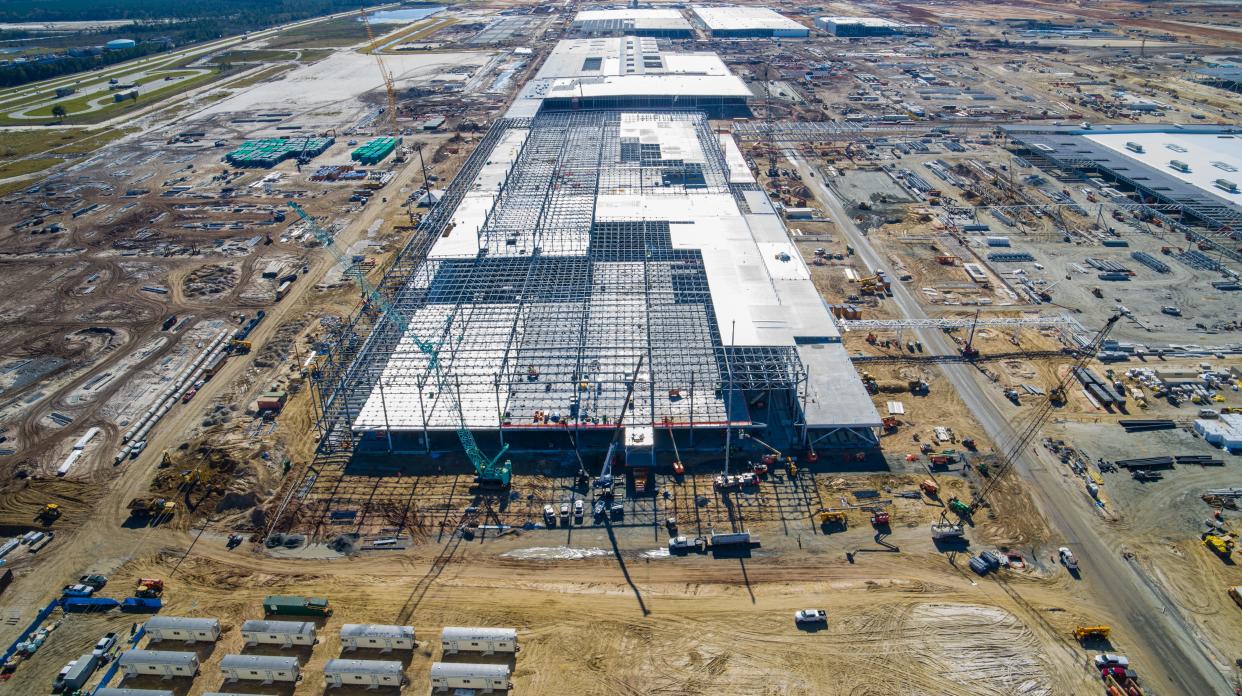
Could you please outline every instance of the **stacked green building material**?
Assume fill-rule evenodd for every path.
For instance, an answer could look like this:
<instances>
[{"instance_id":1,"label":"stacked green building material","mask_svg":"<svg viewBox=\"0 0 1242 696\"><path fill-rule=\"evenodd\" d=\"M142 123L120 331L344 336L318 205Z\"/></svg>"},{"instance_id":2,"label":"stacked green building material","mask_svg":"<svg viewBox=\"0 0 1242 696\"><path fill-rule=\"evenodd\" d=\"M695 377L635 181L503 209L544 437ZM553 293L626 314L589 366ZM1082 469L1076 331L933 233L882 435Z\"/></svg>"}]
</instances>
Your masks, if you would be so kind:
<instances>
[{"instance_id":1,"label":"stacked green building material","mask_svg":"<svg viewBox=\"0 0 1242 696\"><path fill-rule=\"evenodd\" d=\"M323 153L335 142L334 138L326 137L299 137L295 138L272 138L246 141L225 156L225 161L237 167L272 167L286 159L304 156L308 159Z\"/></svg>"},{"instance_id":2,"label":"stacked green building material","mask_svg":"<svg viewBox=\"0 0 1242 696\"><path fill-rule=\"evenodd\" d=\"M365 165L375 165L382 161L393 152L401 142L401 137L379 137L371 140L356 148L351 154L351 159Z\"/></svg>"}]
</instances>

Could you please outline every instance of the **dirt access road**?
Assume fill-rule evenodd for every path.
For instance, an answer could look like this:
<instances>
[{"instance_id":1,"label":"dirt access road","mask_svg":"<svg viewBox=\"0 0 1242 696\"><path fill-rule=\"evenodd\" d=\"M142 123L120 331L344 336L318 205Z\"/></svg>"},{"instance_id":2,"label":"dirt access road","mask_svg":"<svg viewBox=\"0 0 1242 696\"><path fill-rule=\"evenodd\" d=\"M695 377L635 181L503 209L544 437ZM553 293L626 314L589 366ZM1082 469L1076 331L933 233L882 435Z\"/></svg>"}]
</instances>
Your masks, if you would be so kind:
<instances>
[{"instance_id":1,"label":"dirt access road","mask_svg":"<svg viewBox=\"0 0 1242 696\"><path fill-rule=\"evenodd\" d=\"M39 557L33 573L21 576L4 594L2 608L19 608L28 621L36 607L45 604L63 584L89 571L111 574L137 555L148 551L163 535L153 527L128 528L121 525L128 518L127 501L146 493L165 449L176 449L198 425L208 408L231 394L238 379L253 368L254 356L285 322L315 307L314 288L335 263L328 253L321 251L310 256L310 272L293 285L286 299L268 309L267 318L253 332L250 339L257 348L251 354L230 359L216 376L205 384L194 400L171 411L152 432L148 446L139 458L122 464L90 513L90 524L78 524L74 531L60 534L55 542ZM408 161L383 191L390 203L368 206L336 236L338 245L345 249L362 237L377 220L404 215L399 205L405 198L400 192L421 170ZM0 642L12 640L25 625L23 621L16 625L0 624Z\"/></svg>"},{"instance_id":2,"label":"dirt access road","mask_svg":"<svg viewBox=\"0 0 1242 696\"><path fill-rule=\"evenodd\" d=\"M1036 448L1036 457L1022 451L1015 459L1015 467L1031 485L1031 489L1042 514L1078 553L1084 565L1083 580L1096 597L1106 601L1113 611L1115 624L1125 628L1129 638L1146 653L1149 664L1140 665L1145 675L1163 680L1162 692L1186 694L1228 693L1232 689L1192 631L1176 605L1149 581L1135 573L1135 567L1120 555L1118 539L1106 539L1096 514L1077 492L1071 492ZM1017 438L1011 425L977 381L977 370L967 364L947 364L939 366L993 442L1009 443ZM805 159L788 148L783 153L793 163L816 198L839 224L839 228L871 270L882 269L892 276L892 269L882 254L877 253L846 212L841 203ZM902 284L893 284L893 299L905 318L926 319L928 315ZM957 348L939 331L913 330L931 353L953 354Z\"/></svg>"}]
</instances>

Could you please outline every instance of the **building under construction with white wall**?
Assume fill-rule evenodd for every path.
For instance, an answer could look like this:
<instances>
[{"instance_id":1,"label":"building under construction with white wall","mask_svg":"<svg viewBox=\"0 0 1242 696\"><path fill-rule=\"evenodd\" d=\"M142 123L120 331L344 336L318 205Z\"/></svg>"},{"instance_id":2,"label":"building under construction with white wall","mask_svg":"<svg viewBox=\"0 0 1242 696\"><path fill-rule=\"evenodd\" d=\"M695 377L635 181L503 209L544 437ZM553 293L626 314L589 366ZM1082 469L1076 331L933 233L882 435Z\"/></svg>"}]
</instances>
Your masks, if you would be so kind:
<instances>
[{"instance_id":1,"label":"building under construction with white wall","mask_svg":"<svg viewBox=\"0 0 1242 696\"><path fill-rule=\"evenodd\" d=\"M880 420L841 343L839 333L780 217L756 182L731 135L714 131L702 111L613 108L600 110L533 109L528 91L505 117L495 123L384 279L387 306L365 308L344 332L317 382L328 447L361 445L366 450L425 452L458 449L457 428L468 428L486 451L506 443L516 450L604 449L622 420L630 443L652 451L669 446L720 448L729 430L747 429L778 446L874 448ZM620 75L617 94L628 89Z\"/></svg>"}]
</instances>

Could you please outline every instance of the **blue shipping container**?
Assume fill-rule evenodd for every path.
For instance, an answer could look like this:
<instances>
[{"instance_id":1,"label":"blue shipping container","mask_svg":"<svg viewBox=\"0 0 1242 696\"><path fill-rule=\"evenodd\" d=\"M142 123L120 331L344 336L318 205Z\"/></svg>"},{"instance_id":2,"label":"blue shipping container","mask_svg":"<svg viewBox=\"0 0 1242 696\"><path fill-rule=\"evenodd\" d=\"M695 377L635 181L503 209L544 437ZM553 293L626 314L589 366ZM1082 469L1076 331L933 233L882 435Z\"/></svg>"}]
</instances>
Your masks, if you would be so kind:
<instances>
[{"instance_id":1,"label":"blue shipping container","mask_svg":"<svg viewBox=\"0 0 1242 696\"><path fill-rule=\"evenodd\" d=\"M87 598L68 598L64 599L61 606L64 611L68 613L78 612L109 611L121 605L117 600L111 598L97 597L89 597Z\"/></svg>"}]
</instances>

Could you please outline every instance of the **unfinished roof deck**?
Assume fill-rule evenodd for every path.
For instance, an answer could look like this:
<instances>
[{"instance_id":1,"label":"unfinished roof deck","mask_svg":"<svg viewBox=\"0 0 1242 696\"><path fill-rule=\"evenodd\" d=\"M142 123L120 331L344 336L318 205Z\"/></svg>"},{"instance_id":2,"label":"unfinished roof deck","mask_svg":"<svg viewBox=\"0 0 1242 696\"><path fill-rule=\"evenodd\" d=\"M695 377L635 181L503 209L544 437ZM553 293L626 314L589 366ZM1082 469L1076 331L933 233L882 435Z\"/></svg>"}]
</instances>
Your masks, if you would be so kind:
<instances>
[{"instance_id":1,"label":"unfinished roof deck","mask_svg":"<svg viewBox=\"0 0 1242 696\"><path fill-rule=\"evenodd\" d=\"M839 331L776 211L757 188L732 140L714 133L700 112L595 112L543 114L531 121L506 121L489 138L494 147L471 181L461 182L470 211L443 212L456 222L443 231L398 295L400 310L409 321L405 335L385 346L375 339L370 349L381 352L380 371L353 413L354 432L455 431L463 417L468 428L483 430L612 429L618 420L635 368L642 362L626 424L668 428L721 428L754 423L743 393L780 392L797 405L798 419L811 429L876 428L880 421L841 344ZM439 366L454 392L441 394L429 377L430 359L413 336L437 343Z\"/></svg>"}]
</instances>

